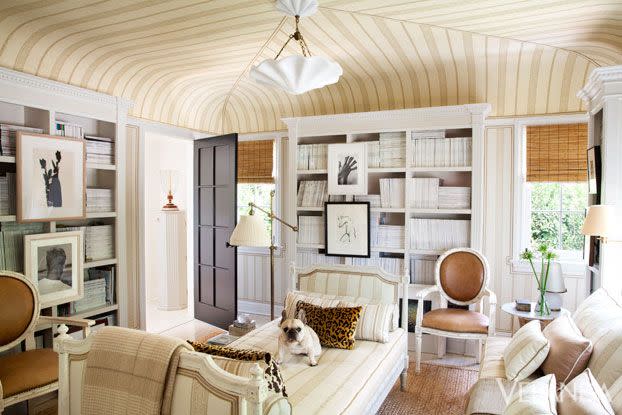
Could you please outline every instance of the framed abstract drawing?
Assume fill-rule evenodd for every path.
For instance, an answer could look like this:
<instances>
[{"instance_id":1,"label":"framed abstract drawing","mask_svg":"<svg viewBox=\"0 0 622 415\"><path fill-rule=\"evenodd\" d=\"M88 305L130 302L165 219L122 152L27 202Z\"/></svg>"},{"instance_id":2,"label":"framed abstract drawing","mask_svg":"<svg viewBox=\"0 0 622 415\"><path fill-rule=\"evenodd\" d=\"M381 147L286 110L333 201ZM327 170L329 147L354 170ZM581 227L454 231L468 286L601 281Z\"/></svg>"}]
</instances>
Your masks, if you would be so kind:
<instances>
[{"instance_id":1,"label":"framed abstract drawing","mask_svg":"<svg viewBox=\"0 0 622 415\"><path fill-rule=\"evenodd\" d=\"M71 301L77 300L83 297L83 237L81 231L73 231L69 232L59 232L46 234L24 235L25 274L38 288L42 308L49 307Z\"/></svg>"},{"instance_id":2,"label":"framed abstract drawing","mask_svg":"<svg viewBox=\"0 0 622 415\"><path fill-rule=\"evenodd\" d=\"M86 179L85 168L85 145L83 139L29 133L25 132L18 132L16 146L17 204L17 222L33 222L81 219L86 216L86 210L85 183Z\"/></svg>"},{"instance_id":3,"label":"framed abstract drawing","mask_svg":"<svg viewBox=\"0 0 622 415\"><path fill-rule=\"evenodd\" d=\"M600 183L601 161L600 146L593 146L587 150L587 164L588 186L588 193L600 195Z\"/></svg>"},{"instance_id":4,"label":"framed abstract drawing","mask_svg":"<svg viewBox=\"0 0 622 415\"><path fill-rule=\"evenodd\" d=\"M359 257L370 258L370 207L369 202L325 202L325 210L324 214L325 222L325 255L329 256L352 257Z\"/></svg>"},{"instance_id":5,"label":"framed abstract drawing","mask_svg":"<svg viewBox=\"0 0 622 415\"><path fill-rule=\"evenodd\" d=\"M327 155L328 195L360 195L367 194L367 163L366 146L364 142L361 143L333 144L328 144Z\"/></svg>"}]
</instances>

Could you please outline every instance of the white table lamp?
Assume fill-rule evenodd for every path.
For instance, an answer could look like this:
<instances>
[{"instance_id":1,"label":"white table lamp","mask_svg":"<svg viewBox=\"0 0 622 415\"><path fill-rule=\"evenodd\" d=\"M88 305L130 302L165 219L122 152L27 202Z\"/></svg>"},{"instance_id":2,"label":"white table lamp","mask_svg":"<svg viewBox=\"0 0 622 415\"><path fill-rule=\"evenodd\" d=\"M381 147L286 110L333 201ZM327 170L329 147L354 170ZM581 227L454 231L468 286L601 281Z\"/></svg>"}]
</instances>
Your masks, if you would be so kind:
<instances>
[{"instance_id":1,"label":"white table lamp","mask_svg":"<svg viewBox=\"0 0 622 415\"><path fill-rule=\"evenodd\" d=\"M271 238L264 221L259 215L252 214L250 215L242 215L239 221L231 235L229 243L234 246L257 247L270 247L271 243Z\"/></svg>"},{"instance_id":2,"label":"white table lamp","mask_svg":"<svg viewBox=\"0 0 622 415\"><path fill-rule=\"evenodd\" d=\"M554 311L560 311L563 304L563 297L560 295L568 291L565 286L561 264L553 260L550 264L549 274L546 286L546 298L551 310Z\"/></svg>"}]
</instances>

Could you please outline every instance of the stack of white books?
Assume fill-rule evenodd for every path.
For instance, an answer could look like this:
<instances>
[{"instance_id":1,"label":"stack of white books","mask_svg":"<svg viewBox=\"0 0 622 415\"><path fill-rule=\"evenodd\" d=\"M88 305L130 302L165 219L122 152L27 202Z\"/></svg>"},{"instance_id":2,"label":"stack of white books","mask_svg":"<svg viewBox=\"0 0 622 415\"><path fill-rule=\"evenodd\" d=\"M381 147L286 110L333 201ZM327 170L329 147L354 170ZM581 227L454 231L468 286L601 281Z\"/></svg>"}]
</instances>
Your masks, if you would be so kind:
<instances>
[{"instance_id":1,"label":"stack of white books","mask_svg":"<svg viewBox=\"0 0 622 415\"><path fill-rule=\"evenodd\" d=\"M327 144L303 144L298 146L297 163L297 170L323 170L327 168Z\"/></svg>"},{"instance_id":2,"label":"stack of white books","mask_svg":"<svg viewBox=\"0 0 622 415\"><path fill-rule=\"evenodd\" d=\"M471 187L447 187L443 186L438 188L438 209L469 209L471 204Z\"/></svg>"},{"instance_id":3,"label":"stack of white books","mask_svg":"<svg viewBox=\"0 0 622 415\"><path fill-rule=\"evenodd\" d=\"M439 178L407 178L409 188L407 198L408 198L407 203L409 208L424 209L438 209L439 190L440 180Z\"/></svg>"},{"instance_id":4,"label":"stack of white books","mask_svg":"<svg viewBox=\"0 0 622 415\"><path fill-rule=\"evenodd\" d=\"M320 180L314 181L308 180L310 181L301 181L299 185L297 197L297 206L302 207L319 207L323 206L324 202L328 201L327 184L327 180Z\"/></svg>"},{"instance_id":5,"label":"stack of white books","mask_svg":"<svg viewBox=\"0 0 622 415\"><path fill-rule=\"evenodd\" d=\"M431 259L411 258L410 263L410 283L415 284L420 284L431 285L435 284L435 269L436 261Z\"/></svg>"},{"instance_id":6,"label":"stack of white books","mask_svg":"<svg viewBox=\"0 0 622 415\"><path fill-rule=\"evenodd\" d=\"M106 282L104 278L84 281L84 294L82 299L73 302L73 313L78 313L107 305L106 304Z\"/></svg>"},{"instance_id":7,"label":"stack of white books","mask_svg":"<svg viewBox=\"0 0 622 415\"><path fill-rule=\"evenodd\" d=\"M114 164L114 141L112 138L92 136L90 135L85 135L86 147L86 159L87 163L102 164Z\"/></svg>"},{"instance_id":8,"label":"stack of white books","mask_svg":"<svg viewBox=\"0 0 622 415\"><path fill-rule=\"evenodd\" d=\"M401 275L403 271L403 265L404 261L402 258L384 257L380 257L378 253L372 253L369 258L352 258L352 264L355 266L376 266L381 268L385 271L392 274L397 275Z\"/></svg>"},{"instance_id":9,"label":"stack of white books","mask_svg":"<svg viewBox=\"0 0 622 415\"><path fill-rule=\"evenodd\" d=\"M2 222L0 225L1 234L0 241L0 269L18 272L23 272L24 268L24 235L45 233L45 227L43 223L29 223L21 224L14 222Z\"/></svg>"},{"instance_id":10,"label":"stack of white books","mask_svg":"<svg viewBox=\"0 0 622 415\"><path fill-rule=\"evenodd\" d=\"M404 188L405 179L401 178L392 178L388 179L379 179L380 189L381 207L386 208L404 208L405 194L405 186Z\"/></svg>"},{"instance_id":11,"label":"stack of white books","mask_svg":"<svg viewBox=\"0 0 622 415\"><path fill-rule=\"evenodd\" d=\"M368 162L367 168L376 168L380 167L380 145L379 141L372 141L366 142L366 146Z\"/></svg>"},{"instance_id":12,"label":"stack of white books","mask_svg":"<svg viewBox=\"0 0 622 415\"><path fill-rule=\"evenodd\" d=\"M470 220L429 219L410 218L410 245L412 249L433 250L445 250L460 247L466 247L470 246Z\"/></svg>"},{"instance_id":13,"label":"stack of white books","mask_svg":"<svg viewBox=\"0 0 622 415\"><path fill-rule=\"evenodd\" d=\"M84 227L85 243L85 257L86 261L94 261L114 258L114 229L113 225L94 225Z\"/></svg>"},{"instance_id":14,"label":"stack of white books","mask_svg":"<svg viewBox=\"0 0 622 415\"><path fill-rule=\"evenodd\" d=\"M412 153L410 162L412 167L467 167L471 166L472 137L463 137L445 138L445 131L425 131L423 132L413 132L411 137L412 143Z\"/></svg>"},{"instance_id":15,"label":"stack of white books","mask_svg":"<svg viewBox=\"0 0 622 415\"><path fill-rule=\"evenodd\" d=\"M332 256L326 256L317 252L318 251L298 249L296 255L296 265L300 267L304 267L317 264L324 264L333 265L341 263L341 258Z\"/></svg>"},{"instance_id":16,"label":"stack of white books","mask_svg":"<svg viewBox=\"0 0 622 415\"><path fill-rule=\"evenodd\" d=\"M298 219L298 243L303 244L324 244L324 221L322 216L304 216L300 215Z\"/></svg>"},{"instance_id":17,"label":"stack of white books","mask_svg":"<svg viewBox=\"0 0 622 415\"><path fill-rule=\"evenodd\" d=\"M388 132L379 134L379 143L380 167L386 168L393 167L405 167L405 161L406 146L405 139L405 132Z\"/></svg>"},{"instance_id":18,"label":"stack of white books","mask_svg":"<svg viewBox=\"0 0 622 415\"><path fill-rule=\"evenodd\" d=\"M378 208L381 207L381 195L371 194L367 194L369 195L356 195L354 196L354 200L358 202L369 202L370 204L370 208L374 208L374 207Z\"/></svg>"},{"instance_id":19,"label":"stack of white books","mask_svg":"<svg viewBox=\"0 0 622 415\"><path fill-rule=\"evenodd\" d=\"M445 130L440 130L438 131L415 131L411 133L411 139L412 151L410 163L414 167L430 167L434 166L435 160L435 149L434 145L436 140L445 138Z\"/></svg>"},{"instance_id":20,"label":"stack of white books","mask_svg":"<svg viewBox=\"0 0 622 415\"><path fill-rule=\"evenodd\" d=\"M105 297L106 301L106 304L111 305L115 303L115 266L106 266L102 267L92 268L88 269L88 279L90 280L105 279L106 293Z\"/></svg>"},{"instance_id":21,"label":"stack of white books","mask_svg":"<svg viewBox=\"0 0 622 415\"><path fill-rule=\"evenodd\" d=\"M61 121L57 120L55 124L56 128L55 135L60 136L70 137L77 138L84 138L84 129L81 125L73 123Z\"/></svg>"},{"instance_id":22,"label":"stack of white books","mask_svg":"<svg viewBox=\"0 0 622 415\"><path fill-rule=\"evenodd\" d=\"M455 167L468 167L472 165L472 137L457 137L455 138L451 138L451 162L450 166Z\"/></svg>"},{"instance_id":23,"label":"stack of white books","mask_svg":"<svg viewBox=\"0 0 622 415\"><path fill-rule=\"evenodd\" d=\"M41 134L43 134L43 130L38 128L34 128L22 126L7 124L0 124L0 144L1 154L4 156L15 156L16 152L16 146L17 132L20 131Z\"/></svg>"},{"instance_id":24,"label":"stack of white books","mask_svg":"<svg viewBox=\"0 0 622 415\"><path fill-rule=\"evenodd\" d=\"M404 249L404 237L405 235L404 226L396 225L378 225L375 230L371 230L371 246L379 248L400 249Z\"/></svg>"},{"instance_id":25,"label":"stack of white books","mask_svg":"<svg viewBox=\"0 0 622 415\"><path fill-rule=\"evenodd\" d=\"M16 211L16 177L15 173L10 172L6 172L4 176L0 176L0 215L15 215Z\"/></svg>"},{"instance_id":26,"label":"stack of white books","mask_svg":"<svg viewBox=\"0 0 622 415\"><path fill-rule=\"evenodd\" d=\"M99 188L87 188L87 212L114 212L113 189Z\"/></svg>"}]
</instances>

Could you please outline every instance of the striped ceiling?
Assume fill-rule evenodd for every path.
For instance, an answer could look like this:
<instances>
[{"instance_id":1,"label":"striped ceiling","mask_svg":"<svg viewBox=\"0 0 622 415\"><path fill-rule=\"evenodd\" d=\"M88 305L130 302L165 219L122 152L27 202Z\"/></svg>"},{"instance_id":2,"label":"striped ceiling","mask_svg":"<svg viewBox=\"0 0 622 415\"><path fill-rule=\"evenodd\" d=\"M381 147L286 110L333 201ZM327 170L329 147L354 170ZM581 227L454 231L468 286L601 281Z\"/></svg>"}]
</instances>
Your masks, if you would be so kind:
<instances>
[{"instance_id":1,"label":"striped ceiling","mask_svg":"<svg viewBox=\"0 0 622 415\"><path fill-rule=\"evenodd\" d=\"M275 11L273 0L1 0L0 5L0 66L131 99L136 102L131 115L214 133L269 131L284 128L281 117L490 102L495 116L507 116L573 112L585 110L576 96L593 67L622 64L622 0L416 0L321 0L318 14L302 20L301 28L313 54L328 56L341 64L345 73L339 83L295 97L255 84L247 78L250 67L265 58L273 58L292 30L292 21Z\"/></svg>"}]
</instances>

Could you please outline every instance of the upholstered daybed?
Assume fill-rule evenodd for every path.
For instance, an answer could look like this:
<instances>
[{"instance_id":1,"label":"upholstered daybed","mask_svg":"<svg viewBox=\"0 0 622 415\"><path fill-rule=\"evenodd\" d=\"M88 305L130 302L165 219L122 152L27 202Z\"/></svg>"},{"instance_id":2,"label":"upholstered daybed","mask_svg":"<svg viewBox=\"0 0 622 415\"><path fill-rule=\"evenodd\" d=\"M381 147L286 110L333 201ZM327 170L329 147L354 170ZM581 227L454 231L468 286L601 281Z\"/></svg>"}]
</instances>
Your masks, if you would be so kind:
<instances>
[{"instance_id":1,"label":"upholstered daybed","mask_svg":"<svg viewBox=\"0 0 622 415\"><path fill-rule=\"evenodd\" d=\"M209 355L189 351L181 353L173 391L172 414L267 414L272 415L299 414L375 414L400 375L404 387L408 362L407 345L407 298L403 298L399 327L389 333L388 343L356 340L353 350L324 349L316 367L310 367L304 356L290 356L280 366L289 398L269 390L258 365L248 377L235 376L222 370ZM395 314L399 313L400 295L408 296L407 277L395 277L375 267L315 266L303 269L291 268L293 287L303 292L343 297L360 298L379 304L392 304ZM76 341L62 339L59 343L60 361L60 414L79 414L82 394L82 376L92 340ZM278 326L279 320L275 320L235 341L230 347L259 349L275 353L277 349Z\"/></svg>"}]
</instances>

